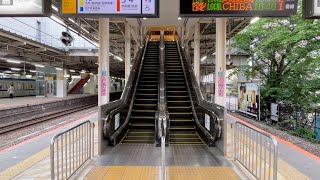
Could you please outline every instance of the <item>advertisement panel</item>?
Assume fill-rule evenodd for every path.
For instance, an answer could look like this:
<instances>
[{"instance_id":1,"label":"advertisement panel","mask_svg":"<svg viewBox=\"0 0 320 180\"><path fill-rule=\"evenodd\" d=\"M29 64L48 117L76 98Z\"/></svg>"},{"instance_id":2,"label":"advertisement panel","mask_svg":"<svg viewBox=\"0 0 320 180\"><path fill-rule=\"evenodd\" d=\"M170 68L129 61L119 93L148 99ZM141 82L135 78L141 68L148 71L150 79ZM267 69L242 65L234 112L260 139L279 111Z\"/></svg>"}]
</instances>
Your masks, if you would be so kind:
<instances>
[{"instance_id":1,"label":"advertisement panel","mask_svg":"<svg viewBox=\"0 0 320 180\"><path fill-rule=\"evenodd\" d=\"M205 16L214 17L286 17L297 14L298 0L180 0L180 17L194 17L198 16L201 17Z\"/></svg>"},{"instance_id":2,"label":"advertisement panel","mask_svg":"<svg viewBox=\"0 0 320 180\"><path fill-rule=\"evenodd\" d=\"M61 15L79 17L120 17L158 17L158 0L61 0L59 11Z\"/></svg>"},{"instance_id":3,"label":"advertisement panel","mask_svg":"<svg viewBox=\"0 0 320 180\"><path fill-rule=\"evenodd\" d=\"M50 16L51 14L51 0L0 0L0 17L4 17L2 16L9 17L25 17L46 16Z\"/></svg>"},{"instance_id":4,"label":"advertisement panel","mask_svg":"<svg viewBox=\"0 0 320 180\"><path fill-rule=\"evenodd\" d=\"M257 83L253 83L249 82L247 83L239 83L238 86L238 111L245 113L251 116L257 117L259 112L259 97L260 99L259 84Z\"/></svg>"}]
</instances>

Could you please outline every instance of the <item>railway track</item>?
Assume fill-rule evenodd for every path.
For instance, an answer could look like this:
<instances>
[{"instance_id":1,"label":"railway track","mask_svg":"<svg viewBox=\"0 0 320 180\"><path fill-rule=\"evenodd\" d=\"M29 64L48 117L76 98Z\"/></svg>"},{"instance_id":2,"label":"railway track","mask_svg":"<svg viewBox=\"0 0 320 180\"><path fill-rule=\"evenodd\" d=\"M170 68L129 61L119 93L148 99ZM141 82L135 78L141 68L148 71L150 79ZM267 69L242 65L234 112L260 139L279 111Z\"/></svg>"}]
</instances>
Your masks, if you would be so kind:
<instances>
[{"instance_id":1,"label":"railway track","mask_svg":"<svg viewBox=\"0 0 320 180\"><path fill-rule=\"evenodd\" d=\"M23 121L17 122L0 127L0 134L2 134L13 131L17 130L36 124L54 119L78 112L82 110L83 110L97 106L97 103L90 103L92 104L81 105L74 107L73 107L59 111L55 111L44 115L40 115L40 116Z\"/></svg>"}]
</instances>

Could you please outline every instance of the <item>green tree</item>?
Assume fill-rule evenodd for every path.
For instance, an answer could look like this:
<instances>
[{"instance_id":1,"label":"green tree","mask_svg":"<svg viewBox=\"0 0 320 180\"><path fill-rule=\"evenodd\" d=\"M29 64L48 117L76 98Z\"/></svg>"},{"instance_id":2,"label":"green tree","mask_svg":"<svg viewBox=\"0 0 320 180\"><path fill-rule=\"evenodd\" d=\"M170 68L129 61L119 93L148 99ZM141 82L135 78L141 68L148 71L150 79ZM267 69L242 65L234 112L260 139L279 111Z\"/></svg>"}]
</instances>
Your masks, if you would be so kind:
<instances>
[{"instance_id":1,"label":"green tree","mask_svg":"<svg viewBox=\"0 0 320 180\"><path fill-rule=\"evenodd\" d=\"M319 104L320 100L318 92L320 91L320 24L319 20L308 20L302 19L301 8L297 15L289 18L269 18L261 19L257 22L248 26L234 37L234 42L233 46L249 54L250 58L253 63L253 67L247 67L247 73L248 77L260 77L263 83L261 95L264 102L273 101L283 101L292 103L306 107L310 107L311 104Z\"/></svg>"}]
</instances>

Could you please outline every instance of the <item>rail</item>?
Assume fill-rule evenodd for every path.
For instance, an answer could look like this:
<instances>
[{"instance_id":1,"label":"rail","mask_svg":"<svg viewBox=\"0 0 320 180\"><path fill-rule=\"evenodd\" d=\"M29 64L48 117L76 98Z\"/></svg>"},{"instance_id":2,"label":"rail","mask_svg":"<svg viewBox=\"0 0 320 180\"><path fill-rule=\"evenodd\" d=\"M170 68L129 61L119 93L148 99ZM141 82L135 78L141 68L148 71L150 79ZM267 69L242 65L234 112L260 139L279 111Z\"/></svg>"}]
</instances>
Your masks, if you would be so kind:
<instances>
[{"instance_id":1,"label":"rail","mask_svg":"<svg viewBox=\"0 0 320 180\"><path fill-rule=\"evenodd\" d=\"M90 159L93 157L94 151L94 124L89 121L86 121L72 128L58 134L52 138L50 146L50 152L51 174L51 180L60 179L68 179Z\"/></svg>"},{"instance_id":2,"label":"rail","mask_svg":"<svg viewBox=\"0 0 320 180\"><path fill-rule=\"evenodd\" d=\"M277 180L277 168L278 148L277 141L270 135L266 133L258 131L243 123L238 121L234 124L233 133L233 160L237 161L247 169L255 178L260 179L268 179Z\"/></svg>"}]
</instances>

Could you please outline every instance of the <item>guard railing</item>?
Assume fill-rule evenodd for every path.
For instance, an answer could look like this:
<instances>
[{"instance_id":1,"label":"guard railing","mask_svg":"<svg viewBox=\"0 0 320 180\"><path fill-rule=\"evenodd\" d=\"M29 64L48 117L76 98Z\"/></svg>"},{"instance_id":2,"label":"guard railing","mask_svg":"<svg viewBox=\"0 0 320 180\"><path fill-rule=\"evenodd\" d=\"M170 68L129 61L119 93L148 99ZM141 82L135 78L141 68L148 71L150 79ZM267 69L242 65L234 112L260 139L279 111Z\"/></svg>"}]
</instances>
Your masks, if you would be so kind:
<instances>
[{"instance_id":1,"label":"guard railing","mask_svg":"<svg viewBox=\"0 0 320 180\"><path fill-rule=\"evenodd\" d=\"M237 121L234 125L233 132L233 159L238 162L248 170L254 177L258 179L262 179L277 180L277 169L278 147L277 142L274 137L264 132L259 131L241 122Z\"/></svg>"},{"instance_id":2,"label":"guard railing","mask_svg":"<svg viewBox=\"0 0 320 180\"><path fill-rule=\"evenodd\" d=\"M50 148L51 178L52 180L59 179L68 179L90 159L94 156L94 124L89 121L86 121L72 128L58 134L52 138Z\"/></svg>"}]
</instances>

